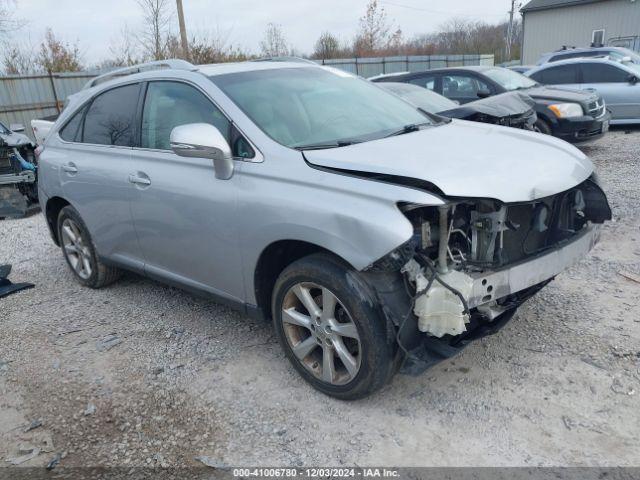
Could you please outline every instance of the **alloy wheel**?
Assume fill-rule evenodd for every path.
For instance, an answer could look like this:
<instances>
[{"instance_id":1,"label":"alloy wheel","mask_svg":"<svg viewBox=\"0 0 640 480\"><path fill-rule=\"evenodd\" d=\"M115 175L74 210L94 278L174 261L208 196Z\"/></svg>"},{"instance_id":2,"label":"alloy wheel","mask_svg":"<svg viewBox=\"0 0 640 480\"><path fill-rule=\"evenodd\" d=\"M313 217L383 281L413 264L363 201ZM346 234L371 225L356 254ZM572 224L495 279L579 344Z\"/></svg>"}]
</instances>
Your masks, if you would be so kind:
<instances>
[{"instance_id":1,"label":"alloy wheel","mask_svg":"<svg viewBox=\"0 0 640 480\"><path fill-rule=\"evenodd\" d=\"M295 285L289 289L284 298L282 310L282 323L286 339L294 355L303 366L321 381L333 385L343 385L349 383L356 377L361 365L362 349L359 333L349 313L339 300L329 289L310 282L304 282Z\"/></svg>"},{"instance_id":2,"label":"alloy wheel","mask_svg":"<svg viewBox=\"0 0 640 480\"><path fill-rule=\"evenodd\" d=\"M91 253L89 249L84 243L79 226L71 218L67 218L63 221L61 229L63 249L72 268L78 276L84 280L90 279L92 273L91 260Z\"/></svg>"}]
</instances>

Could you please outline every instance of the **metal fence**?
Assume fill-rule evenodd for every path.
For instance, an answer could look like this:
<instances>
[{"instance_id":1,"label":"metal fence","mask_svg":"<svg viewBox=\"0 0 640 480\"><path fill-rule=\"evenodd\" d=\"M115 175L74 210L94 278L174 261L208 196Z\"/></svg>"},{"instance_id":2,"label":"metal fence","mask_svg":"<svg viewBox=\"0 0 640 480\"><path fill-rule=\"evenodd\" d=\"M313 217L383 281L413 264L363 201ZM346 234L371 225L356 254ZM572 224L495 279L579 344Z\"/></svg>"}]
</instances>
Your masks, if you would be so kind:
<instances>
[{"instance_id":1,"label":"metal fence","mask_svg":"<svg viewBox=\"0 0 640 480\"><path fill-rule=\"evenodd\" d=\"M26 129L25 133L32 136L29 124L32 119L42 118L59 113L63 107L64 102L68 96L79 91L89 79L94 78L96 74L86 72L70 73L39 74L31 75L13 75L0 77L0 121L7 126L18 123L24 125Z\"/></svg>"},{"instance_id":2,"label":"metal fence","mask_svg":"<svg viewBox=\"0 0 640 480\"><path fill-rule=\"evenodd\" d=\"M51 116L60 112L67 97L79 91L87 81L95 77L99 73L83 72L76 73L62 73L27 75L16 75L0 77L0 121L6 125L21 124L25 126L25 133L31 136L30 120ZM431 56L405 56L339 59L324 60L317 62L356 74L366 78L380 74L407 71L422 71L434 68L469 65L494 65L494 55L433 55Z\"/></svg>"},{"instance_id":3,"label":"metal fence","mask_svg":"<svg viewBox=\"0 0 640 480\"><path fill-rule=\"evenodd\" d=\"M411 56L374 57L364 58L332 59L317 61L319 63L341 69L361 76L365 78L387 73L424 71L434 68L474 65L494 65L494 55L478 54L473 55L445 55Z\"/></svg>"}]
</instances>

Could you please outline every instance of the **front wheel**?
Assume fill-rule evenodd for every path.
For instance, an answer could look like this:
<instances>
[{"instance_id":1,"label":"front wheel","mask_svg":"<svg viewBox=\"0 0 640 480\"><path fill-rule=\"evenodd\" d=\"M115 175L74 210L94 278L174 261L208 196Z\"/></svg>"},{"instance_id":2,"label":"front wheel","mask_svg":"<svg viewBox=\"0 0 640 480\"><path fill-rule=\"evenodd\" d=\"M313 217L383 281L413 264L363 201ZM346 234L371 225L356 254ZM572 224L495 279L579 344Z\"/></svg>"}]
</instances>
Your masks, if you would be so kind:
<instances>
[{"instance_id":1,"label":"front wheel","mask_svg":"<svg viewBox=\"0 0 640 480\"><path fill-rule=\"evenodd\" d=\"M274 288L272 310L275 331L286 355L301 376L315 388L328 395L345 400L351 400L365 397L383 386L394 372L393 365L394 343L385 319L370 288L357 272L330 255L315 254L294 262L282 272Z\"/></svg>"},{"instance_id":2,"label":"front wheel","mask_svg":"<svg viewBox=\"0 0 640 480\"><path fill-rule=\"evenodd\" d=\"M538 119L534 125L534 131L538 132L543 134L552 135L551 127L549 125L546 121L539 118Z\"/></svg>"}]
</instances>

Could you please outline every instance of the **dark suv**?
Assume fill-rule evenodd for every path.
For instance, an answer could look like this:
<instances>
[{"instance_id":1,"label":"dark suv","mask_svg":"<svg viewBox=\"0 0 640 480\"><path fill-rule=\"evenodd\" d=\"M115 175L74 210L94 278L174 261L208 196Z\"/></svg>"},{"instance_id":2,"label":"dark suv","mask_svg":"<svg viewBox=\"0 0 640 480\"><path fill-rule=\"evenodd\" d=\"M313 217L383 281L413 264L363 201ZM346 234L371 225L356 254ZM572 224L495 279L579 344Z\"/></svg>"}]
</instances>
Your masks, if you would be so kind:
<instances>
[{"instance_id":1,"label":"dark suv","mask_svg":"<svg viewBox=\"0 0 640 480\"><path fill-rule=\"evenodd\" d=\"M489 66L477 66L436 69L428 71L388 75L370 79L375 82L401 82L415 84L434 91L461 104L510 91L520 91L530 96L536 103L535 108L538 118L536 129L542 133L552 135L572 143L579 143L598 139L608 131L611 117L605 106L603 99L596 93L553 87L546 87L516 72L505 68Z\"/></svg>"}]
</instances>

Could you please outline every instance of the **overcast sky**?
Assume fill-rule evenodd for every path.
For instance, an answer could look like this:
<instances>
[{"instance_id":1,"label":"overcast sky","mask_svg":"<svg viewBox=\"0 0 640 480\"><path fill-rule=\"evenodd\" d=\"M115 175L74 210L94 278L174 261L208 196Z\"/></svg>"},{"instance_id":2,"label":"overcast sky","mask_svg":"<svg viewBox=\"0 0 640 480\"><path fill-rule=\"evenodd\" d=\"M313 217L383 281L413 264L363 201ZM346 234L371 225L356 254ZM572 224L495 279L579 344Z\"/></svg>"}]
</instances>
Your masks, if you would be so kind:
<instances>
[{"instance_id":1,"label":"overcast sky","mask_svg":"<svg viewBox=\"0 0 640 480\"><path fill-rule=\"evenodd\" d=\"M258 51L259 43L267 23L272 22L280 24L290 44L302 53L311 53L316 39L322 31L328 30L345 40L351 39L368 2L362 0L183 0L188 33L201 34L218 30L228 36L230 42L251 51ZM28 35L32 44L39 43L46 28L51 27L56 35L70 42L78 41L87 64L97 63L109 55L109 45L114 43L125 22L132 31L140 27L141 11L134 0L17 0L18 16L28 20L28 26L15 35L22 38ZM510 0L391 0L379 2L385 9L390 20L401 27L406 37L431 31L448 19L454 16L496 22L507 18ZM177 31L177 17L173 18L174 27ZM172 7L176 4L169 0Z\"/></svg>"}]
</instances>

